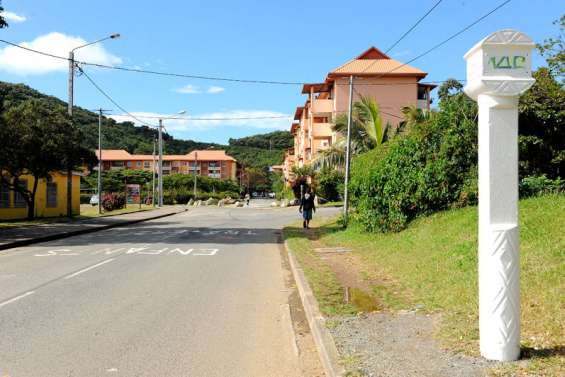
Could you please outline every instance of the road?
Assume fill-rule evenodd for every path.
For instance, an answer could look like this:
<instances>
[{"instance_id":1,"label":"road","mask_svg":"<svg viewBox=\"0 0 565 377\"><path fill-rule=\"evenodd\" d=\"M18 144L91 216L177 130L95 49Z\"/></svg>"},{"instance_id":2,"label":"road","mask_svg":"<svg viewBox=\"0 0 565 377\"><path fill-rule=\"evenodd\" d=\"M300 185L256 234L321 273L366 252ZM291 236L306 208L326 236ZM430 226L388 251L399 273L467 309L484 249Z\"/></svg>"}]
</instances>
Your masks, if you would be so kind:
<instances>
[{"instance_id":1,"label":"road","mask_svg":"<svg viewBox=\"0 0 565 377\"><path fill-rule=\"evenodd\" d=\"M282 226L298 218L296 207L285 209L200 207L178 215L128 226L0 252L0 377L125 376L298 376L320 370L308 338L296 339L296 318L290 312L300 313L300 308L292 309L290 299L293 289L281 252L280 231ZM335 213L336 209L320 209L321 214Z\"/></svg>"}]
</instances>

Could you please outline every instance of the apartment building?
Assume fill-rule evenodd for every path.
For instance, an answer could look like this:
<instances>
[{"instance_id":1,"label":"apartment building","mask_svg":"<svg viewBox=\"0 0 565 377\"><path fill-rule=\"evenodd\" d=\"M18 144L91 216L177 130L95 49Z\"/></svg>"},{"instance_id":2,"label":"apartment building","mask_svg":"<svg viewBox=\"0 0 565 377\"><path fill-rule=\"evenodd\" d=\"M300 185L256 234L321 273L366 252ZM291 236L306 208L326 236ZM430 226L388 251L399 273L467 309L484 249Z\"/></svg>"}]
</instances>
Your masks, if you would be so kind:
<instances>
[{"instance_id":1,"label":"apartment building","mask_svg":"<svg viewBox=\"0 0 565 377\"><path fill-rule=\"evenodd\" d=\"M236 179L237 165L237 161L232 157L226 154L224 150L196 150L184 155L163 155L163 175L176 174L193 174L195 173L217 179ZM158 156L155 156L155 162L153 155L145 155L131 154L124 150L102 150L102 171L125 169L156 171L158 174ZM100 158L98 149L96 151L97 158Z\"/></svg>"},{"instance_id":2,"label":"apartment building","mask_svg":"<svg viewBox=\"0 0 565 377\"><path fill-rule=\"evenodd\" d=\"M303 84L302 93L307 96L305 104L296 108L294 119L290 131L294 137L294 148L285 153L284 172L286 180L291 180L290 169L295 165L302 166L310 163L318 151L330 146L343 136L332 130L332 124L338 115L347 113L349 102L349 77L354 76L353 102L360 101L360 96L373 97L380 107L383 124L398 125L403 119L401 109L406 106L414 106L426 110L430 110L430 91L436 86L419 82L427 75L427 73L391 58L375 47L371 47L360 55L328 73L324 81L320 83Z\"/></svg>"}]
</instances>

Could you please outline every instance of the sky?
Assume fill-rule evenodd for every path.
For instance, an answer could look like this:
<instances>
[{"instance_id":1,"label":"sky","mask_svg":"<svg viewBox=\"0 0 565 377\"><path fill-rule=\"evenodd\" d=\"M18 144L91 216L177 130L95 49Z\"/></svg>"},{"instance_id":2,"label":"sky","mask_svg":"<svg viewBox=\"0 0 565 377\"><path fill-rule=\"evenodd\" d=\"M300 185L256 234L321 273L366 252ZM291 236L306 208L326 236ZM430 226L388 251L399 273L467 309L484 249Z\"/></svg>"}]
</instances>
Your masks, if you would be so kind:
<instances>
[{"instance_id":1,"label":"sky","mask_svg":"<svg viewBox=\"0 0 565 377\"><path fill-rule=\"evenodd\" d=\"M122 37L77 50L77 60L141 69L230 78L299 82L322 82L328 72L355 57L371 46L386 50L438 1L434 0L405 1L343 0L230 1L142 0L4 0L5 16L10 26L0 30L1 39L64 57L74 47L118 32ZM172 117L184 110L189 120L164 120L166 128L175 138L224 143L229 139L289 128L295 108L305 101L300 85L253 84L159 76L89 67L85 67L86 74L130 114ZM437 81L449 78L465 79L464 53L477 42L497 29L512 28L525 32L537 42L558 34L558 27L551 23L565 13L565 2L561 0L514 0L446 45L410 64L429 73L423 81ZM492 9L504 0L443 0L409 35L390 51L389 56L400 61L407 61L447 38ZM26 84L44 93L67 100L67 62L37 55L0 43L0 81ZM121 120L129 119L82 75L75 78L75 105L88 109L104 108L113 110L111 114ZM285 117L259 120L190 120L190 118L250 118L254 117ZM544 65L543 59L536 54L533 61L534 66ZM157 119L144 118L148 123L155 124Z\"/></svg>"}]
</instances>

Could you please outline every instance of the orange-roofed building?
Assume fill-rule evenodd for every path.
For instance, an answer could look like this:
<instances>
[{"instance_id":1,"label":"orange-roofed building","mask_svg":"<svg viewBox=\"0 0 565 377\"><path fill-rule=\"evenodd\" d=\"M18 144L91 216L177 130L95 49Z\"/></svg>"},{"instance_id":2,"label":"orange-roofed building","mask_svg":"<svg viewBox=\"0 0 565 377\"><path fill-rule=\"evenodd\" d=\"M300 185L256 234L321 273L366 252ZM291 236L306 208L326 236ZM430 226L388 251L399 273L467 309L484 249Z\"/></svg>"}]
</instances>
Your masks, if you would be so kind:
<instances>
[{"instance_id":1,"label":"orange-roofed building","mask_svg":"<svg viewBox=\"0 0 565 377\"><path fill-rule=\"evenodd\" d=\"M349 77L354 76L353 102L359 101L361 96L371 97L375 99L380 108L383 125L388 124L395 128L403 119L401 108L408 106L413 106L425 110L430 110L430 92L436 85L420 83L427 73L391 58L375 47L371 47L365 52L328 73L324 82L304 85L302 91L307 97L304 106L297 107L291 130L295 140L294 154L285 154L285 166L310 164L315 157L317 152L330 146L344 136L332 131L332 125L338 115L347 113L349 102ZM285 170L285 178L291 180L291 176Z\"/></svg>"},{"instance_id":2,"label":"orange-roofed building","mask_svg":"<svg viewBox=\"0 0 565 377\"><path fill-rule=\"evenodd\" d=\"M163 155L163 175L178 174L197 174L219 179L229 179L236 180L237 162L234 158L228 155L222 150L196 150L184 155ZM148 155L131 154L124 150L103 150L101 159L103 171L124 169L145 170L158 172L158 156ZM100 158L98 149L95 152L98 158Z\"/></svg>"}]
</instances>

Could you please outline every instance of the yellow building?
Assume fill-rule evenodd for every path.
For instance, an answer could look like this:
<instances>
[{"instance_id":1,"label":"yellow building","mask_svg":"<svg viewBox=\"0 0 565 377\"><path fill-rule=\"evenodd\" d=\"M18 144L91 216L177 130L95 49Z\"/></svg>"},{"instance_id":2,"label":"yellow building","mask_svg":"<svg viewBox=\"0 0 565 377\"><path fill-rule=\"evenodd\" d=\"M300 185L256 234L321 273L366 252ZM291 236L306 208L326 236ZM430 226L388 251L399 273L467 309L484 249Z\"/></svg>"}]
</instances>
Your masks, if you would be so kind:
<instances>
[{"instance_id":1,"label":"yellow building","mask_svg":"<svg viewBox=\"0 0 565 377\"><path fill-rule=\"evenodd\" d=\"M60 173L51 173L52 180L49 182L43 179L39 180L35 200L35 217L51 217L66 216L67 212L67 175ZM0 184L0 220L19 219L23 219L27 218L27 204L21 195L8 189L7 187ZM74 173L72 181L72 212L74 216L80 214L80 174ZM25 175L20 177L20 181L31 191L33 187L34 177Z\"/></svg>"}]
</instances>

